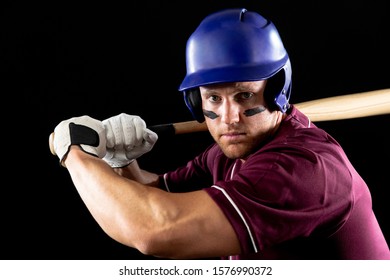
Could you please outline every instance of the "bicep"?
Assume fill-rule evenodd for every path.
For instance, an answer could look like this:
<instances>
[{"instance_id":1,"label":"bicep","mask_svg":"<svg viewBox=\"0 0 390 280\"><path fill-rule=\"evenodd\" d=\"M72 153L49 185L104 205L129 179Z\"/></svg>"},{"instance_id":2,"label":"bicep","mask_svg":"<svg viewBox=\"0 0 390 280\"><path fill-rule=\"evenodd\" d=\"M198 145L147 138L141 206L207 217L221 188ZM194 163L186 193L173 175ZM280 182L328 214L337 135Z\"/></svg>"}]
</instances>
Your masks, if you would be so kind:
<instances>
[{"instance_id":1,"label":"bicep","mask_svg":"<svg viewBox=\"0 0 390 280\"><path fill-rule=\"evenodd\" d=\"M231 224L220 208L209 195L206 191L201 190L199 191L184 193L167 193L165 198L159 200L160 204L165 203L160 207L167 216L163 220L168 221L161 229L159 235L161 238L161 244L165 244L164 249L167 256L177 258L200 258L226 256L240 253L240 245L236 234Z\"/></svg>"}]
</instances>

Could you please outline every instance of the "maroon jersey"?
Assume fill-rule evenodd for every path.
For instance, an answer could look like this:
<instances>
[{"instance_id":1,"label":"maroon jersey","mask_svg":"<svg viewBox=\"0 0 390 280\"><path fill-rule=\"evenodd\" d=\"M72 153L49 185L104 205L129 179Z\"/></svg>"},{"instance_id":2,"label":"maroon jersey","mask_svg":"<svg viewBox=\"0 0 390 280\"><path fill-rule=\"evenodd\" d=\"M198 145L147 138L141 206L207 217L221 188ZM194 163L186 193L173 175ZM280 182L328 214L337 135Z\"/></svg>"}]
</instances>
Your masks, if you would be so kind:
<instances>
[{"instance_id":1,"label":"maroon jersey","mask_svg":"<svg viewBox=\"0 0 390 280\"><path fill-rule=\"evenodd\" d=\"M389 248L373 213L370 193L366 184L353 167L337 141L324 131L316 126L303 114L293 106L289 114L284 120L274 138L261 146L243 162L240 158L236 160L227 158L216 144L212 145L201 154L182 167L160 176L169 192L185 192L197 189L204 189L220 207L232 225L240 242L242 254L235 256L222 256L222 258L245 259L390 259Z\"/></svg>"}]
</instances>

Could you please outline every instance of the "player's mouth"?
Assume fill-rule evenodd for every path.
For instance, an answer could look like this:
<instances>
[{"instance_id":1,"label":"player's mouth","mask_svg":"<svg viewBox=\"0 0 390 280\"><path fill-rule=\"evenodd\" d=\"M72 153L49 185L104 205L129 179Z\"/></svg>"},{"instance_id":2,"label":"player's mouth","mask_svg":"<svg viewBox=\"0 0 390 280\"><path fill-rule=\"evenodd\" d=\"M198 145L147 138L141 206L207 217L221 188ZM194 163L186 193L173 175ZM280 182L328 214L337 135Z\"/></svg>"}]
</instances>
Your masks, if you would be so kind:
<instances>
[{"instance_id":1,"label":"player's mouth","mask_svg":"<svg viewBox=\"0 0 390 280\"><path fill-rule=\"evenodd\" d=\"M221 134L220 138L225 141L232 142L236 142L236 143L241 141L245 139L246 135L246 133L238 132L229 132Z\"/></svg>"}]
</instances>

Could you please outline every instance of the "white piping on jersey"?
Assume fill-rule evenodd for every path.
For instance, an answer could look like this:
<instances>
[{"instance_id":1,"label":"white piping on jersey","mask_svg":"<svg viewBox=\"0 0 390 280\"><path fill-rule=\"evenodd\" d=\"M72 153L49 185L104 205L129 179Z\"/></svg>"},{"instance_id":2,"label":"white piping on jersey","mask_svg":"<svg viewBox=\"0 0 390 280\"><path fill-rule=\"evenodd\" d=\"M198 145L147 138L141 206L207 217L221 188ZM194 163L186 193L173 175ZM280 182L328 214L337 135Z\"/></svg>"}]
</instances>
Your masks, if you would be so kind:
<instances>
[{"instance_id":1,"label":"white piping on jersey","mask_svg":"<svg viewBox=\"0 0 390 280\"><path fill-rule=\"evenodd\" d=\"M169 193L170 191L170 190L167 183L167 178L166 180L167 176L167 174L166 172L163 176L165 187Z\"/></svg>"},{"instance_id":2,"label":"white piping on jersey","mask_svg":"<svg viewBox=\"0 0 390 280\"><path fill-rule=\"evenodd\" d=\"M254 250L256 253L258 252L253 236L247 223L241 212L237 206L231 198L224 189L215 185L211 186L221 191L237 212L246 227L252 243Z\"/></svg>"},{"instance_id":3,"label":"white piping on jersey","mask_svg":"<svg viewBox=\"0 0 390 280\"><path fill-rule=\"evenodd\" d=\"M233 179L234 173L236 167L237 161L236 161L233 166L230 177L231 181Z\"/></svg>"}]
</instances>

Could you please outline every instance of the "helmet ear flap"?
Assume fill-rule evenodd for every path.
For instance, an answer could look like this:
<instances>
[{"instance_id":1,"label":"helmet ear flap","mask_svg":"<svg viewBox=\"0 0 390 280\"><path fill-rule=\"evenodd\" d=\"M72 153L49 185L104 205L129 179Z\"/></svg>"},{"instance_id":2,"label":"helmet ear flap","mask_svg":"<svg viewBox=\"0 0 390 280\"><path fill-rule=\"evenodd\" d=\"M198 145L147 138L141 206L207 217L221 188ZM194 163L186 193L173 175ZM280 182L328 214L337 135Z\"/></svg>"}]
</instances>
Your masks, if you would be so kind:
<instances>
[{"instance_id":1,"label":"helmet ear flap","mask_svg":"<svg viewBox=\"0 0 390 280\"><path fill-rule=\"evenodd\" d=\"M267 79L266 88L265 87L264 97L267 104L270 110L281 110L281 109L278 105L278 103L284 103L283 92L282 94L283 89L284 79L284 71L280 71L273 76Z\"/></svg>"},{"instance_id":2,"label":"helmet ear flap","mask_svg":"<svg viewBox=\"0 0 390 280\"><path fill-rule=\"evenodd\" d=\"M200 91L198 87L194 88L193 88L183 91L185 104L189 109L193 117L200 123L204 122L205 120L203 113L202 106L202 102L200 94Z\"/></svg>"},{"instance_id":3,"label":"helmet ear flap","mask_svg":"<svg viewBox=\"0 0 390 280\"><path fill-rule=\"evenodd\" d=\"M288 110L290 106L289 101L291 93L291 68L289 60L284 67L270 78L268 78L264 95L265 100L271 111L272 110L279 110L284 113Z\"/></svg>"}]
</instances>

